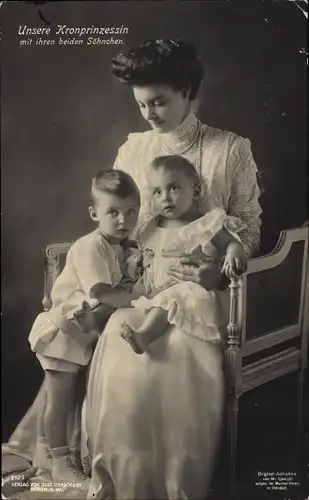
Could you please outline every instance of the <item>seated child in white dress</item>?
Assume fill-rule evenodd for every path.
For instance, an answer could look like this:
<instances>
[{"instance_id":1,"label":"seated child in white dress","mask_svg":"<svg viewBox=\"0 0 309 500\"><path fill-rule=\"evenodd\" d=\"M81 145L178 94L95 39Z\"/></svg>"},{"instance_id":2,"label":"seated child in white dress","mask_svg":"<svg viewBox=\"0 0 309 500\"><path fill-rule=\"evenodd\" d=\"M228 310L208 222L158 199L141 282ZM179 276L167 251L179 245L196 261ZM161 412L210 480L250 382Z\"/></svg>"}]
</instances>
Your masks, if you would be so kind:
<instances>
[{"instance_id":1,"label":"seated child in white dress","mask_svg":"<svg viewBox=\"0 0 309 500\"><path fill-rule=\"evenodd\" d=\"M128 276L124 276L125 267L132 273L132 260L128 266L125 258L132 253L128 249L129 236L135 227L139 215L140 201L139 190L131 177L123 171L109 170L100 172L93 178L91 191L92 203L89 209L91 218L97 223L97 229L76 241L69 250L64 269L55 282L51 295L53 305L50 311L42 313L36 318L29 337L29 341L45 372L46 390L46 406L39 424L39 437L34 465L40 468L50 469L53 481L72 483L81 482L87 489L87 478L73 466L67 442L67 420L71 407L76 382L77 372L90 361L93 346L100 332L98 321L111 312L116 308L130 306L132 295L122 283L122 278L128 284Z\"/></svg>"},{"instance_id":2,"label":"seated child in white dress","mask_svg":"<svg viewBox=\"0 0 309 500\"><path fill-rule=\"evenodd\" d=\"M225 256L224 264L222 270L230 278L245 271L247 261L245 252L237 233L243 228L238 218L227 216L222 208L214 208L203 215L199 212L198 201L200 190L199 178L194 166L180 155L158 157L152 162L148 178L149 187L152 191L153 209L158 215L149 217L137 234L137 241L144 254L143 296L132 302L133 306L145 311L144 321L138 329L127 323L122 326L121 335L131 346L135 352L140 354L147 350L149 344L162 335L170 322L186 333L208 341L220 341L220 326L223 320L223 314L216 290L208 291L194 282L181 282L167 276L168 269L181 257L190 256L200 261L213 259L219 261Z\"/></svg>"}]
</instances>

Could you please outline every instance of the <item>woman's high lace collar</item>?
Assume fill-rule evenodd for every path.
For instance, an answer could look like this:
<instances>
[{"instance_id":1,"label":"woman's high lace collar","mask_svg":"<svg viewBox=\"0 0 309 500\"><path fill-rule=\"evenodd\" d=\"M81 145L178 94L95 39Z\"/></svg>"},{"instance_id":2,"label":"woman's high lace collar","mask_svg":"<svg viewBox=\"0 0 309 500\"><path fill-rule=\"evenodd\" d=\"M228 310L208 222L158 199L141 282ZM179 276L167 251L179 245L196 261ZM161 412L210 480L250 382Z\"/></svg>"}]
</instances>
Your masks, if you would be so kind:
<instances>
[{"instance_id":1,"label":"woman's high lace collar","mask_svg":"<svg viewBox=\"0 0 309 500\"><path fill-rule=\"evenodd\" d=\"M178 153L180 154L192 146L198 139L200 126L200 122L192 110L186 117L177 128L170 132L164 133L159 133L160 141L161 143L176 154Z\"/></svg>"}]
</instances>

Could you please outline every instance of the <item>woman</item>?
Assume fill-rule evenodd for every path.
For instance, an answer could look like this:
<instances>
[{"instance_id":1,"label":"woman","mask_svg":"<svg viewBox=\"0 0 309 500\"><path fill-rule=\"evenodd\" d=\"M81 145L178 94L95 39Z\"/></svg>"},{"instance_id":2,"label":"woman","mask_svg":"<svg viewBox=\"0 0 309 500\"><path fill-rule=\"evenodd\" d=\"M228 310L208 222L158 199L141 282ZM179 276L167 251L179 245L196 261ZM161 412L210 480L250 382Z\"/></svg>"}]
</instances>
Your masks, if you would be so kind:
<instances>
[{"instance_id":1,"label":"woman","mask_svg":"<svg viewBox=\"0 0 309 500\"><path fill-rule=\"evenodd\" d=\"M92 461L92 476L88 498L151 499L201 499L206 497L212 473L215 456L220 437L224 398L222 363L223 353L219 347L183 333L172 326L143 355L137 356L119 334L120 327L126 320L129 311L123 308L112 315L96 348L89 372L86 397L83 409L82 455L89 455ZM176 154L184 156L195 165L203 186L199 202L201 210L205 212L216 206L224 208L228 214L239 217L246 226L240 235L247 254L252 255L259 245L260 221L259 190L256 177L257 170L250 149L250 141L232 133L212 128L200 122L194 114L195 102L203 75L203 68L192 45L182 41L161 40L144 42L141 46L120 54L113 59L113 72L116 78L129 86L144 118L149 122L152 130L142 133L130 134L127 141L119 150L114 167L127 171L136 181L142 193L141 221L152 210L150 193L147 184L147 168L156 156ZM169 274L174 277L202 284L207 290L220 286L220 267L213 264L194 263L184 259L179 267L170 268ZM131 309L130 322L133 314L137 326L141 320L140 311ZM228 294L226 290L221 293L226 315ZM31 413L25 425L29 424Z\"/></svg>"}]
</instances>

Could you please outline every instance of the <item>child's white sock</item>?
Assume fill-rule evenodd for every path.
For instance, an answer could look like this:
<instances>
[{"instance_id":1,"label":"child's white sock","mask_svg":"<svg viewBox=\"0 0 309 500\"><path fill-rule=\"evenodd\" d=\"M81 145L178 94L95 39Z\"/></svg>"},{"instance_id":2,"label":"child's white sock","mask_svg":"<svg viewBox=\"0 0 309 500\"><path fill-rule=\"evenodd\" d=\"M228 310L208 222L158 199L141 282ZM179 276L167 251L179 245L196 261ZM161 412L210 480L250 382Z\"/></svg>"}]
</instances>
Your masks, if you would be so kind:
<instances>
[{"instance_id":1,"label":"child's white sock","mask_svg":"<svg viewBox=\"0 0 309 500\"><path fill-rule=\"evenodd\" d=\"M46 469L50 470L52 466L52 462L46 437L39 436L38 439L36 446L35 453L33 460L33 467L40 469Z\"/></svg>"},{"instance_id":2,"label":"child's white sock","mask_svg":"<svg viewBox=\"0 0 309 500\"><path fill-rule=\"evenodd\" d=\"M89 484L89 479L79 470L73 465L70 455L69 448L66 446L50 449L50 453L52 457L53 462L52 471L52 477L55 482L74 483L80 483L82 489L87 489Z\"/></svg>"}]
</instances>

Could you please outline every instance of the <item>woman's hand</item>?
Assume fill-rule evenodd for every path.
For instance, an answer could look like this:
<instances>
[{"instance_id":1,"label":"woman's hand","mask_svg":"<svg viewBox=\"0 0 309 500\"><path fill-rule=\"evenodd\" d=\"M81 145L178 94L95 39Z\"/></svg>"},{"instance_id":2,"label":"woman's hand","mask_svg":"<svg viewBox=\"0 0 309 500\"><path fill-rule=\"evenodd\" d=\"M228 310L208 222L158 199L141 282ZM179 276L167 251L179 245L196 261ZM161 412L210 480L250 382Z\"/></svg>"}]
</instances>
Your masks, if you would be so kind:
<instances>
[{"instance_id":1,"label":"woman's hand","mask_svg":"<svg viewBox=\"0 0 309 500\"><path fill-rule=\"evenodd\" d=\"M222 276L219 265L212 261L201 262L191 257L184 257L179 260L179 265L175 265L170 267L168 272L169 276L181 281L190 281L201 285L205 290L212 290L218 288L222 280Z\"/></svg>"}]
</instances>

